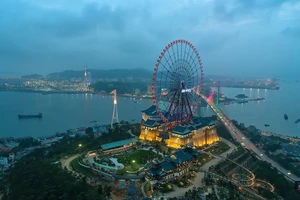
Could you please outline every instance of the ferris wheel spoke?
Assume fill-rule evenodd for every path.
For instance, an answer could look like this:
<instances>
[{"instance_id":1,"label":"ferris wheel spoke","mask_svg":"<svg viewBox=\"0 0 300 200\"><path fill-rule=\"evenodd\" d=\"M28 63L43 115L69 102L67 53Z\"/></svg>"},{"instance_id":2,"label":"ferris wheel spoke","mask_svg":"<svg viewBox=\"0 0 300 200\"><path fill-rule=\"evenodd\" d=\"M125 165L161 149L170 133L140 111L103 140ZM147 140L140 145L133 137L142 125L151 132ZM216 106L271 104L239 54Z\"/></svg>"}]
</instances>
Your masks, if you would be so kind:
<instances>
[{"instance_id":1,"label":"ferris wheel spoke","mask_svg":"<svg viewBox=\"0 0 300 200\"><path fill-rule=\"evenodd\" d=\"M197 61L195 64L196 59L199 59L195 56L194 58L193 55L188 55L189 59L188 57L189 63L191 63L191 66L192 68L196 66L197 63L198 65Z\"/></svg>"},{"instance_id":2,"label":"ferris wheel spoke","mask_svg":"<svg viewBox=\"0 0 300 200\"><path fill-rule=\"evenodd\" d=\"M180 60L184 59L182 57L182 47L183 43L180 43Z\"/></svg>"},{"instance_id":3,"label":"ferris wheel spoke","mask_svg":"<svg viewBox=\"0 0 300 200\"><path fill-rule=\"evenodd\" d=\"M171 61L171 65L169 61L171 59L170 55L168 60L165 55L164 57L163 55L163 57L165 61L168 65L170 70L173 70L172 63L172 59Z\"/></svg>"},{"instance_id":4,"label":"ferris wheel spoke","mask_svg":"<svg viewBox=\"0 0 300 200\"><path fill-rule=\"evenodd\" d=\"M177 42L176 46L177 52L177 60L180 60L179 45Z\"/></svg>"},{"instance_id":5,"label":"ferris wheel spoke","mask_svg":"<svg viewBox=\"0 0 300 200\"><path fill-rule=\"evenodd\" d=\"M176 51L173 49L175 48L173 44L172 47L172 54L174 58L174 62L175 62L179 59L176 57Z\"/></svg>"},{"instance_id":6,"label":"ferris wheel spoke","mask_svg":"<svg viewBox=\"0 0 300 200\"><path fill-rule=\"evenodd\" d=\"M194 63L195 58L196 56L195 57L195 53L192 49L191 52L189 55L188 63L189 62L190 63Z\"/></svg>"},{"instance_id":7,"label":"ferris wheel spoke","mask_svg":"<svg viewBox=\"0 0 300 200\"><path fill-rule=\"evenodd\" d=\"M170 102L169 108L167 114L170 116L172 112L171 111L173 107L174 102L177 92L178 91L175 91L172 99L171 100L171 104ZM171 117L172 117L172 116L171 115Z\"/></svg>"},{"instance_id":8,"label":"ferris wheel spoke","mask_svg":"<svg viewBox=\"0 0 300 200\"><path fill-rule=\"evenodd\" d=\"M184 57L184 61L185 59L188 64L188 58L190 54L191 48L189 48L190 46L186 44L185 47L188 48L188 52L186 49L184 53L185 54Z\"/></svg>"},{"instance_id":9,"label":"ferris wheel spoke","mask_svg":"<svg viewBox=\"0 0 300 200\"><path fill-rule=\"evenodd\" d=\"M191 106L191 105L193 101L189 101L189 97L190 96L186 95L187 105L188 103L188 108L190 112L191 116L193 113Z\"/></svg>"},{"instance_id":10,"label":"ferris wheel spoke","mask_svg":"<svg viewBox=\"0 0 300 200\"><path fill-rule=\"evenodd\" d=\"M156 65L153 81L154 81L155 89L154 96L156 108L162 120L166 123L176 124L188 122L194 114L195 110L199 104L200 95L198 95L199 86L203 87L202 71L199 56L193 45L184 40L177 40L170 43L162 52Z\"/></svg>"},{"instance_id":11,"label":"ferris wheel spoke","mask_svg":"<svg viewBox=\"0 0 300 200\"><path fill-rule=\"evenodd\" d=\"M172 73L164 67L167 70L168 74L167 74L163 71L160 72L160 73L173 80L175 80L174 78L170 76L170 75L172 75ZM164 66L164 65L163 65ZM170 74L170 75L169 74Z\"/></svg>"},{"instance_id":12,"label":"ferris wheel spoke","mask_svg":"<svg viewBox=\"0 0 300 200\"><path fill-rule=\"evenodd\" d=\"M171 54L170 56L170 51L167 51L169 56L169 59L167 60L171 60L171 63L173 63L173 60Z\"/></svg>"},{"instance_id":13,"label":"ferris wheel spoke","mask_svg":"<svg viewBox=\"0 0 300 200\"><path fill-rule=\"evenodd\" d=\"M183 95L182 98L183 103L184 101L184 105L182 111L182 118L186 118L187 117L189 112L189 108L187 107L189 107L189 103L186 97L186 95Z\"/></svg>"}]
</instances>

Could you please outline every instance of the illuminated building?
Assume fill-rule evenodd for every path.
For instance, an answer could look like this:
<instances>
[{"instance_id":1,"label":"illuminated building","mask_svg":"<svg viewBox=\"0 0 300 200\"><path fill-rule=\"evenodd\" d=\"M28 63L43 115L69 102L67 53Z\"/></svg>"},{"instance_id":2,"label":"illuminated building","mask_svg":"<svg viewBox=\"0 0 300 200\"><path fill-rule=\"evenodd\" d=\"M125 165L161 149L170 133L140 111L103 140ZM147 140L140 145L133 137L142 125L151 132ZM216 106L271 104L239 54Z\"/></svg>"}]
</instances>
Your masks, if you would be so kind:
<instances>
[{"instance_id":1,"label":"illuminated building","mask_svg":"<svg viewBox=\"0 0 300 200\"><path fill-rule=\"evenodd\" d=\"M154 106L151 107L143 111L142 112L141 135L140 133L139 139L143 140L163 142L168 146L174 148L181 148L190 145L197 147L213 143L219 140L216 129L215 125L212 120L208 118L194 117L189 123L185 124L178 125L171 130L166 131L165 125L158 116Z\"/></svg>"},{"instance_id":2,"label":"illuminated building","mask_svg":"<svg viewBox=\"0 0 300 200\"><path fill-rule=\"evenodd\" d=\"M150 165L146 168L146 180L150 182L152 186L158 182L166 182L176 178L178 178L182 176L189 171L189 167L190 167L193 160L197 158L198 154L198 152L189 147L188 147L184 149L179 149L171 155L164 158L164 160L160 161L156 159L152 161Z\"/></svg>"}]
</instances>

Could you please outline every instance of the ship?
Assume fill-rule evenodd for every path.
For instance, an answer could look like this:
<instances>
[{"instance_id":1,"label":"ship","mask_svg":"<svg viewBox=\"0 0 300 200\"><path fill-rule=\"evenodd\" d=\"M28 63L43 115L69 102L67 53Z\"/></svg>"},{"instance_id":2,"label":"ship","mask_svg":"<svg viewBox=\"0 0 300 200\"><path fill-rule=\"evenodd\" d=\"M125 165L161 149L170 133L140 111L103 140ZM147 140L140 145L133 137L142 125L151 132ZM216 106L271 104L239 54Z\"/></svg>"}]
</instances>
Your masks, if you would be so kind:
<instances>
[{"instance_id":1,"label":"ship","mask_svg":"<svg viewBox=\"0 0 300 200\"><path fill-rule=\"evenodd\" d=\"M18 117L19 119L24 118L42 118L42 113L40 113L36 115L18 115Z\"/></svg>"},{"instance_id":2,"label":"ship","mask_svg":"<svg viewBox=\"0 0 300 200\"><path fill-rule=\"evenodd\" d=\"M265 127L269 127L270 125L269 124L265 124Z\"/></svg>"},{"instance_id":3,"label":"ship","mask_svg":"<svg viewBox=\"0 0 300 200\"><path fill-rule=\"evenodd\" d=\"M284 114L284 119L287 120L288 120L288 118L287 114Z\"/></svg>"},{"instance_id":4,"label":"ship","mask_svg":"<svg viewBox=\"0 0 300 200\"><path fill-rule=\"evenodd\" d=\"M139 100L135 101L133 102L139 104L142 102Z\"/></svg>"}]
</instances>

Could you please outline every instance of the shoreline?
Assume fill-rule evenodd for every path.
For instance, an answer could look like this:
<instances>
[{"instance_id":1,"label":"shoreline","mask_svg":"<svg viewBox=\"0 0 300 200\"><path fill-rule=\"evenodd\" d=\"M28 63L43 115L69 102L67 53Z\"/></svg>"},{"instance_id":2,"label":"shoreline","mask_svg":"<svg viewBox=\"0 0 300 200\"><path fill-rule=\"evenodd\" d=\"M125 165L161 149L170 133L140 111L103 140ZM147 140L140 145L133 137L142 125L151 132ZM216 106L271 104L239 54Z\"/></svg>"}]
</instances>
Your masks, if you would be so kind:
<instances>
[{"instance_id":1,"label":"shoreline","mask_svg":"<svg viewBox=\"0 0 300 200\"><path fill-rule=\"evenodd\" d=\"M280 87L279 86L274 88L272 87L267 87L253 86L254 87L246 86L220 86L220 88L238 88L253 89L260 89L275 90L280 90Z\"/></svg>"},{"instance_id":2,"label":"shoreline","mask_svg":"<svg viewBox=\"0 0 300 200\"><path fill-rule=\"evenodd\" d=\"M43 95L52 94L85 94L87 93L96 94L95 92L91 92L89 91L85 92L81 91L48 91L32 90L0 90L0 92L15 92L32 93L39 93Z\"/></svg>"},{"instance_id":3,"label":"shoreline","mask_svg":"<svg viewBox=\"0 0 300 200\"><path fill-rule=\"evenodd\" d=\"M284 135L276 133L265 131L261 131L261 135L269 137L272 136L277 137L288 140L295 141L300 141L300 138L297 136L292 136Z\"/></svg>"},{"instance_id":4,"label":"shoreline","mask_svg":"<svg viewBox=\"0 0 300 200\"><path fill-rule=\"evenodd\" d=\"M259 130L259 134L263 136L270 137L270 136L279 137L283 139L294 141L300 141L300 137L296 136L286 135L281 134L267 131L263 130L260 129L253 125L249 125L248 127L246 125L245 128L248 128L250 126L251 126L257 130L258 132ZM237 128L238 127L240 130L240 124L245 124L242 122L238 121L234 119L231 119L231 121L236 121L238 124Z\"/></svg>"}]
</instances>

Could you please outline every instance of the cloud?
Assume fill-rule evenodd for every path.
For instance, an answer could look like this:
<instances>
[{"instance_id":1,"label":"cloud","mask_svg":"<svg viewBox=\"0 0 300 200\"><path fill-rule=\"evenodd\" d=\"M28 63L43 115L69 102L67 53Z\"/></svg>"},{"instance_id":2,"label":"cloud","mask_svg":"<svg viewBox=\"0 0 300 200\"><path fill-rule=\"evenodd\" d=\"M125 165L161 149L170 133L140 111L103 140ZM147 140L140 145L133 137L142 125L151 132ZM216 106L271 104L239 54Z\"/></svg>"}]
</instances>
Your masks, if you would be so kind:
<instances>
[{"instance_id":1,"label":"cloud","mask_svg":"<svg viewBox=\"0 0 300 200\"><path fill-rule=\"evenodd\" d=\"M199 43L198 41L197 47L198 47L200 52L204 52L206 54L213 53L218 50L223 48L226 44L230 44L230 42L234 42L233 41L238 39L240 33L237 31L238 32L228 33L223 35L213 34L205 35ZM211 41L211 38L213 38L214 42Z\"/></svg>"},{"instance_id":2,"label":"cloud","mask_svg":"<svg viewBox=\"0 0 300 200\"><path fill-rule=\"evenodd\" d=\"M295 37L300 38L300 26L296 27L293 28L289 27L288 27L283 30L282 29L282 34L286 36L293 37Z\"/></svg>"},{"instance_id":3,"label":"cloud","mask_svg":"<svg viewBox=\"0 0 300 200\"><path fill-rule=\"evenodd\" d=\"M296 2L286 2L283 4L282 5L280 10L278 14L278 16L280 19L287 20L299 20L300 18L300 1Z\"/></svg>"},{"instance_id":4,"label":"cloud","mask_svg":"<svg viewBox=\"0 0 300 200\"><path fill-rule=\"evenodd\" d=\"M293 2L296 0L221 0L217 1L214 1L214 15L218 20L225 21L233 21L238 20L242 17L253 17L253 15L260 15L262 18L262 14L266 14L271 15L271 13L277 9L279 9L282 4L288 2Z\"/></svg>"},{"instance_id":5,"label":"cloud","mask_svg":"<svg viewBox=\"0 0 300 200\"><path fill-rule=\"evenodd\" d=\"M295 48L292 40L298 35L297 20L285 21L278 17L280 13L293 13L293 16L298 16L294 9L297 1L267 0L149 0L128 2L123 0L84 0L80 1L68 0L0 0L0 17L0 72L14 71L20 73L46 73L68 69L81 69L85 64L91 68L102 68L143 67L151 69L158 55L167 44L176 39L186 39L193 43L204 57L203 63L214 64L214 68L206 66L206 70L216 69L220 65L224 65L228 62L225 58L222 63L218 57L229 57L241 51L240 44L250 55L255 53L262 50L261 54L273 54L275 50L262 42L267 38L272 38L270 43L282 40L290 45L281 48L286 51ZM233 68L240 69L237 63L229 63ZM264 48L246 48L250 46L260 46L264 44ZM259 63L266 65L266 62L257 62L256 65L259 70ZM299 62L299 58L294 58L295 63ZM294 37L281 37L282 34Z\"/></svg>"}]
</instances>

